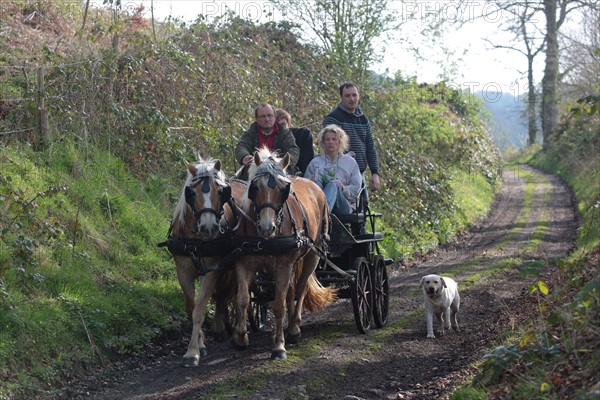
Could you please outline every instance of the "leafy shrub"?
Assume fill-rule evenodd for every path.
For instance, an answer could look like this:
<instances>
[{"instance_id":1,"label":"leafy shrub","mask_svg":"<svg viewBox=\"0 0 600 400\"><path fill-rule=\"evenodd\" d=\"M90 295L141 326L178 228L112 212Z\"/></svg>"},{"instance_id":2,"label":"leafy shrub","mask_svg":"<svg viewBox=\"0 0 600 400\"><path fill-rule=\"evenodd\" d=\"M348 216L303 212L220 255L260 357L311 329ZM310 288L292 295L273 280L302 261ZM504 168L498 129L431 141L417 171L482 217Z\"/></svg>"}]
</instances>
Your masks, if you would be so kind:
<instances>
[{"instance_id":1,"label":"leafy shrub","mask_svg":"<svg viewBox=\"0 0 600 400\"><path fill-rule=\"evenodd\" d=\"M375 207L384 214L385 234L393 237L383 245L388 253L409 258L447 241L465 227L466 222L454 217L458 213L463 213L459 207L472 207L472 205L456 204L456 196L452 183L456 175L482 176L487 180L492 192L500 180L501 159L485 125L480 118L480 106L475 99L448 88L442 84L433 86L421 85L397 79L384 82L383 88L379 89L376 96L372 95L368 99L375 104L371 110L375 133L383 179L382 191L373 193Z\"/></svg>"}]
</instances>

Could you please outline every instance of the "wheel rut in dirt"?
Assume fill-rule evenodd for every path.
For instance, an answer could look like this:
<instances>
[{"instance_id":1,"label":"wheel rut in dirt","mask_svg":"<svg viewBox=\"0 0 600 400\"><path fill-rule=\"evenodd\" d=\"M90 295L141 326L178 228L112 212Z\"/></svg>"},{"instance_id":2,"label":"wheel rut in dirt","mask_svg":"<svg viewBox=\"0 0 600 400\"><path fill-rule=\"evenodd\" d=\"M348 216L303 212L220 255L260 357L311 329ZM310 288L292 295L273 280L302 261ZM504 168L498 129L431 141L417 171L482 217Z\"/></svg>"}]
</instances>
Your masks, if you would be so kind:
<instances>
[{"instance_id":1,"label":"wheel rut in dirt","mask_svg":"<svg viewBox=\"0 0 600 400\"><path fill-rule=\"evenodd\" d=\"M249 349L241 352L234 350L226 343L217 343L209 339L207 343L209 354L196 369L181 366L187 343L186 338L165 343L138 356L77 381L66 383L65 389L53 399L211 399L218 398L261 399L446 399L454 388L474 373L472 365L493 347L501 334L533 317L528 287L537 278L518 274L516 266L525 261L539 261L551 266L553 260L565 257L573 247L577 224L571 193L558 177L525 167L504 172L504 182L487 218L446 248L434 251L424 261L407 268L394 265L389 267L390 298L388 325L382 329L373 329L364 335L357 333L353 318L350 300L339 300L325 310L305 316L299 345L290 346L288 362L270 361L270 331L251 332ZM458 314L459 332L451 331L436 339L426 339L422 294L418 286L421 277L431 273L451 276L458 282L462 306Z\"/></svg>"}]
</instances>

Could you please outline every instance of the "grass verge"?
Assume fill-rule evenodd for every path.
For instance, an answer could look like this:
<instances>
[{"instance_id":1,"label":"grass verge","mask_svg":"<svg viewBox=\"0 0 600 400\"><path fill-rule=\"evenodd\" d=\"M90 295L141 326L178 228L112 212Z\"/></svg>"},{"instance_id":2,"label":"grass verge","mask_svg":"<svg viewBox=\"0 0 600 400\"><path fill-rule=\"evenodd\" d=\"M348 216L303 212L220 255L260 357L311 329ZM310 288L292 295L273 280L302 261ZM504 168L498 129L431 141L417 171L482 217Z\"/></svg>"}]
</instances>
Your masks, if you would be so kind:
<instances>
[{"instance_id":1,"label":"grass verge","mask_svg":"<svg viewBox=\"0 0 600 400\"><path fill-rule=\"evenodd\" d=\"M155 247L167 232L169 217L159 205L168 203L167 185L159 180L145 186L129 175L124 165L108 153L92 152L85 157L72 145L57 144L43 152L34 152L26 146L4 148L0 162L2 166L0 193L3 206L3 224L0 252L0 382L0 398L15 397L26 398L52 387L83 363L106 362L111 356L139 351L162 332L176 330L184 319L182 301L170 256Z\"/></svg>"}]
</instances>

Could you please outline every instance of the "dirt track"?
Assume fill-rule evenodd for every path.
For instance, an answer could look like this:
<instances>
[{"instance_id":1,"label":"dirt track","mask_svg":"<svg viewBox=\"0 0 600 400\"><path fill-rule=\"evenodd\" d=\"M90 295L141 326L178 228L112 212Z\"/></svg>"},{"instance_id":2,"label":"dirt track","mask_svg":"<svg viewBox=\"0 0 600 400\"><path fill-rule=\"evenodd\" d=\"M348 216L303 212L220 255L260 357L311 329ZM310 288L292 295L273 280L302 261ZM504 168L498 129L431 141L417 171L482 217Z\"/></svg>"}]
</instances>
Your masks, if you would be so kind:
<instances>
[{"instance_id":1,"label":"dirt track","mask_svg":"<svg viewBox=\"0 0 600 400\"><path fill-rule=\"evenodd\" d=\"M522 167L517 173L505 172L505 181L488 218L447 249L436 251L423 262L407 268L390 266L390 311L388 327L361 335L356 331L350 300L340 300L326 310L305 317L301 342L288 348L288 361L273 363L270 359L270 332L251 333L249 349L241 352L234 350L226 343L207 342L209 356L195 369L183 368L181 362L187 344L186 338L172 340L139 356L82 380L66 384L65 390L56 399L202 399L225 398L251 399L442 399L447 397L455 386L472 373L471 364L482 357L494 344L499 334L530 317L534 309L526 289L536 279L531 276L520 276L514 268L506 267L513 260L552 260L566 256L573 245L577 225L570 193L559 178ZM461 295L461 309L458 315L461 332L449 332L441 338L427 339L422 308L422 296L418 289L419 279L428 273L449 274L458 282ZM525 181L533 182L533 197L525 196Z\"/></svg>"}]
</instances>

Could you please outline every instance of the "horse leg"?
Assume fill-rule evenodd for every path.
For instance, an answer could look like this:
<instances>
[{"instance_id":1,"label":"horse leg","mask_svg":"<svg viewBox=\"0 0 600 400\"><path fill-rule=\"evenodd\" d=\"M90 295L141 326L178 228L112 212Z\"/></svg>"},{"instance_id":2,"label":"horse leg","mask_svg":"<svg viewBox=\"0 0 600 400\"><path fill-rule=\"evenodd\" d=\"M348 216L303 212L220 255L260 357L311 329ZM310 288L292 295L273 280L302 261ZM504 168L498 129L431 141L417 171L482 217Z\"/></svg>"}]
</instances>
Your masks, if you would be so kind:
<instances>
[{"instance_id":1,"label":"horse leg","mask_svg":"<svg viewBox=\"0 0 600 400\"><path fill-rule=\"evenodd\" d=\"M297 267L301 268L301 273L296 283L296 305L293 314L289 316L288 336L287 337L289 343L297 343L301 336L301 328L303 303L307 288L308 281L311 275L317 267L320 258L315 253L311 251L298 263Z\"/></svg>"},{"instance_id":2,"label":"horse leg","mask_svg":"<svg viewBox=\"0 0 600 400\"><path fill-rule=\"evenodd\" d=\"M228 318L228 307L227 303L228 293L227 281L228 279L226 275L221 275L217 284L216 290L213 295L213 299L215 302L215 313L213 323L213 336L216 342L223 342L227 337L227 331L226 322Z\"/></svg>"},{"instance_id":3,"label":"horse leg","mask_svg":"<svg viewBox=\"0 0 600 400\"><path fill-rule=\"evenodd\" d=\"M273 312L275 319L275 326L273 334L273 345L271 359L287 359L286 355L284 329L284 321L286 309L286 299L290 286L290 279L293 272L292 265L287 268L282 266L276 269L276 282L275 299L273 305Z\"/></svg>"},{"instance_id":4,"label":"horse leg","mask_svg":"<svg viewBox=\"0 0 600 400\"><path fill-rule=\"evenodd\" d=\"M183 292L185 301L185 310L191 321L193 312L195 305L195 282L199 275L190 258L181 256L175 256L174 258L176 265L176 272L180 286Z\"/></svg>"},{"instance_id":5,"label":"horse leg","mask_svg":"<svg viewBox=\"0 0 600 400\"><path fill-rule=\"evenodd\" d=\"M287 322L288 328L291 322L292 315L293 315L296 303L296 298L295 283L291 283L289 287L287 294L286 304L287 306ZM287 336L286 339L287 341Z\"/></svg>"},{"instance_id":6,"label":"horse leg","mask_svg":"<svg viewBox=\"0 0 600 400\"><path fill-rule=\"evenodd\" d=\"M250 299L249 287L250 283L254 277L254 270L248 266L249 263L240 263L239 260L236 264L235 270L237 283L236 306L236 318L233 336L233 344L236 349L243 350L247 348L249 344L249 341L247 331L247 312Z\"/></svg>"},{"instance_id":7,"label":"horse leg","mask_svg":"<svg viewBox=\"0 0 600 400\"><path fill-rule=\"evenodd\" d=\"M291 319L294 312L295 306L295 294L294 285L290 284L286 300L287 312L286 311L287 321L287 327L289 327L291 323ZM285 338L286 342L295 344L298 341L290 341L288 335L287 330ZM285 326L285 322L286 318L284 318L284 328Z\"/></svg>"},{"instance_id":8,"label":"horse leg","mask_svg":"<svg viewBox=\"0 0 600 400\"><path fill-rule=\"evenodd\" d=\"M287 309L288 327L285 339L286 343L295 344L299 342L300 336L297 332L290 332L290 329L293 329L294 323L293 324L295 311L299 304L297 300L297 289L296 282L299 277L299 271L302 271L303 260L298 260L294 267L294 274L296 275L293 283L289 285L287 300Z\"/></svg>"},{"instance_id":9,"label":"horse leg","mask_svg":"<svg viewBox=\"0 0 600 400\"><path fill-rule=\"evenodd\" d=\"M198 366L199 360L207 355L207 351L204 341L204 334L202 328L204 321L206 308L217 281L218 277L218 273L213 272L207 274L204 278L199 293L197 301L192 314L193 327L191 336L187 351L184 356L183 366L188 367L193 367Z\"/></svg>"}]
</instances>

